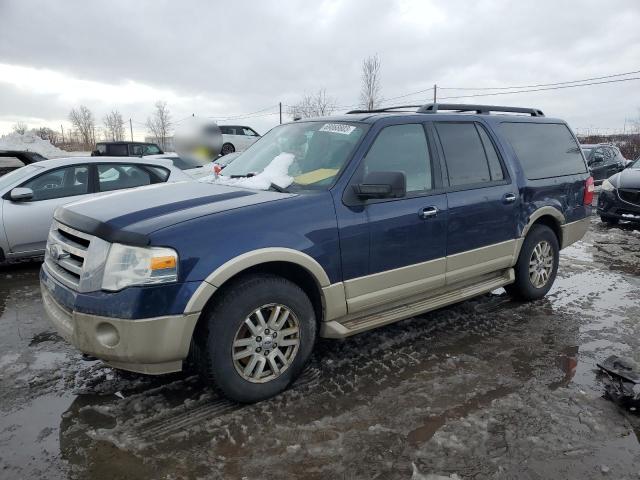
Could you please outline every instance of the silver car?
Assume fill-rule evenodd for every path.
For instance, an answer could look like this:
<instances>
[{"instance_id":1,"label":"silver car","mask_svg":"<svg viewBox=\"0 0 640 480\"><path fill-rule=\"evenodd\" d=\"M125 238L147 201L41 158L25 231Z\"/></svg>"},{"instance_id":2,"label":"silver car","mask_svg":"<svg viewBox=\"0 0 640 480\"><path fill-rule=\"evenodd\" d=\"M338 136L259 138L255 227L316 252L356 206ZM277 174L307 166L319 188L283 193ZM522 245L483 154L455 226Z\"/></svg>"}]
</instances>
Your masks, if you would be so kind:
<instances>
[{"instance_id":1,"label":"silver car","mask_svg":"<svg viewBox=\"0 0 640 480\"><path fill-rule=\"evenodd\" d=\"M0 216L1 220L0 243L0 258L2 262L25 258L43 256L48 233L52 220L54 211L61 205L118 190L165 182L192 180L190 176L184 173L169 160L156 158L114 157L71 157L43 161L25 166L0 177Z\"/></svg>"}]
</instances>

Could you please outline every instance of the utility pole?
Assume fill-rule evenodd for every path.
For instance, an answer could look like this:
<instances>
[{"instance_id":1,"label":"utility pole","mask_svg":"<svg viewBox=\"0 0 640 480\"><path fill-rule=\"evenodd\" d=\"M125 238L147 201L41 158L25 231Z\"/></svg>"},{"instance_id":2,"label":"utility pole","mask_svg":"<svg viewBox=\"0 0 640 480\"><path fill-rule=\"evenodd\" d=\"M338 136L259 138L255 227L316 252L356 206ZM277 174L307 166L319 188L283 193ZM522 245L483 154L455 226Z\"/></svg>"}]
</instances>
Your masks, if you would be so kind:
<instances>
[{"instance_id":1,"label":"utility pole","mask_svg":"<svg viewBox=\"0 0 640 480\"><path fill-rule=\"evenodd\" d=\"M279 102L279 121L281 125L282 123L282 102Z\"/></svg>"},{"instance_id":2,"label":"utility pole","mask_svg":"<svg viewBox=\"0 0 640 480\"><path fill-rule=\"evenodd\" d=\"M433 102L434 104L437 103L437 84L434 84L433 89Z\"/></svg>"},{"instance_id":3,"label":"utility pole","mask_svg":"<svg viewBox=\"0 0 640 480\"><path fill-rule=\"evenodd\" d=\"M130 130L131 140L133 143L133 137L132 122L131 117L129 121L130 125Z\"/></svg>"},{"instance_id":4,"label":"utility pole","mask_svg":"<svg viewBox=\"0 0 640 480\"><path fill-rule=\"evenodd\" d=\"M62 123L61 125L62 141L63 145L65 143L64 136L64 129Z\"/></svg>"}]
</instances>

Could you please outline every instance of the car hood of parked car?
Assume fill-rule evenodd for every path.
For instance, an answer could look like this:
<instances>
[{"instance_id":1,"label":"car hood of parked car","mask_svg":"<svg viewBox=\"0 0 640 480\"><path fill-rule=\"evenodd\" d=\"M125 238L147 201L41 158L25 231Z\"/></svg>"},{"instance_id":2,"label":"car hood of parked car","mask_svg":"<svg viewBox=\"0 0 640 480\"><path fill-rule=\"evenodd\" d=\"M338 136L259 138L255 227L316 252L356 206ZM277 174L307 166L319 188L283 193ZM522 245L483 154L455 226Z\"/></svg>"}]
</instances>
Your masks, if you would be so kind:
<instances>
[{"instance_id":1,"label":"car hood of parked car","mask_svg":"<svg viewBox=\"0 0 640 480\"><path fill-rule=\"evenodd\" d=\"M612 176L608 180L617 188L640 189L640 169L636 168L630 168L623 171Z\"/></svg>"},{"instance_id":2,"label":"car hood of parked car","mask_svg":"<svg viewBox=\"0 0 640 480\"><path fill-rule=\"evenodd\" d=\"M107 241L142 246L150 244L149 234L160 229L182 222L207 215L295 196L291 194L234 187L197 182L178 182L153 185L115 193L66 205L57 209L54 216L57 221L83 232L97 236Z\"/></svg>"}]
</instances>

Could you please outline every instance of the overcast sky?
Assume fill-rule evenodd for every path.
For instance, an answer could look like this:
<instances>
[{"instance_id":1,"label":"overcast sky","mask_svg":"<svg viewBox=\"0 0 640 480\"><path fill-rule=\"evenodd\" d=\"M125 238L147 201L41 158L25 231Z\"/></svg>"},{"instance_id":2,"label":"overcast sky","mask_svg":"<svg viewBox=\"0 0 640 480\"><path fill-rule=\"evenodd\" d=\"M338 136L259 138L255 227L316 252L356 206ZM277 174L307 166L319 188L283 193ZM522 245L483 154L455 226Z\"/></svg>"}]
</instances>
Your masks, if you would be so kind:
<instances>
[{"instance_id":1,"label":"overcast sky","mask_svg":"<svg viewBox=\"0 0 640 480\"><path fill-rule=\"evenodd\" d=\"M385 99L429 88L435 83L442 87L494 87L554 83L640 70L640 1L558 1L467 0L431 2L425 0L299 1L92 1L0 0L0 133L8 133L16 121L24 121L30 126L67 127L68 110L80 104L88 105L100 123L105 113L115 108L134 121L134 135L144 136L144 123L156 100L166 100L175 121L189 115L225 117L260 111L259 116L225 122L249 124L262 133L278 123L277 103L294 104L302 95L324 88L340 107L359 103L361 59L376 52L380 57L382 94ZM589 127L622 129L626 119L638 118L640 103L640 80L586 87L475 98L460 101L540 107L547 115L565 118L575 130ZM431 91L396 100L400 103L431 102ZM463 95L482 91L440 90L440 96Z\"/></svg>"}]
</instances>

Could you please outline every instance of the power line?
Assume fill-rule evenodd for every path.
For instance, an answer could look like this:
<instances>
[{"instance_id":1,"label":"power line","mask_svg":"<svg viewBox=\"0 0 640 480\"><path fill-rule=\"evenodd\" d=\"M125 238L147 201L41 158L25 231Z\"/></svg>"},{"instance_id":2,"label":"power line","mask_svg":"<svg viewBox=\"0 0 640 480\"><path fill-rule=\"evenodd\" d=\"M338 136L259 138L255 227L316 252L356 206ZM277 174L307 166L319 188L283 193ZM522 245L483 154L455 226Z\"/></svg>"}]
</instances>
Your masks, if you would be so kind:
<instances>
[{"instance_id":1,"label":"power line","mask_svg":"<svg viewBox=\"0 0 640 480\"><path fill-rule=\"evenodd\" d=\"M477 94L442 97L438 100L450 99L469 98L476 97L493 96L514 94L534 92L555 90L588 86L623 82L636 80L640 80L640 77L632 77L630 78L620 79L586 83L575 85L568 85L534 89L517 90L515 91L500 92Z\"/></svg>"},{"instance_id":2,"label":"power line","mask_svg":"<svg viewBox=\"0 0 640 480\"><path fill-rule=\"evenodd\" d=\"M495 87L438 87L438 89L445 90L499 90L516 89L531 88L544 87L577 83L599 80L618 77L640 73L640 70L596 77L594 77L578 80L551 83L527 85Z\"/></svg>"},{"instance_id":3,"label":"power line","mask_svg":"<svg viewBox=\"0 0 640 480\"><path fill-rule=\"evenodd\" d=\"M564 85L579 83L618 77L640 73L640 70L614 74L577 80L549 83L544 83L528 85L495 87L444 87L438 86L438 90L500 90L523 89ZM425 89L420 90L388 98L382 100L381 104L387 103L390 101L432 91L433 86ZM338 107L336 108L349 108L358 104ZM449 98L466 98L463 96L457 97L441 97L442 99Z\"/></svg>"}]
</instances>

